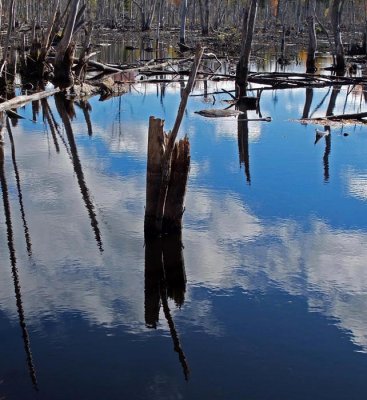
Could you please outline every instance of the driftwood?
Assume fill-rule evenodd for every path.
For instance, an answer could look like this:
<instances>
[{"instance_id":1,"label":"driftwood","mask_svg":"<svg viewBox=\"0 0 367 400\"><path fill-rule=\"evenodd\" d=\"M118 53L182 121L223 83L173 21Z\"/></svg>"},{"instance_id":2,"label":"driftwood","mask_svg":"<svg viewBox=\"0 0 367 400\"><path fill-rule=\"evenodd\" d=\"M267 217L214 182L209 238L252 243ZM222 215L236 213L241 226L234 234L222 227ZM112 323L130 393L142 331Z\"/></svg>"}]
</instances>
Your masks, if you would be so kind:
<instances>
[{"instance_id":1,"label":"driftwood","mask_svg":"<svg viewBox=\"0 0 367 400\"><path fill-rule=\"evenodd\" d=\"M364 119L367 118L367 112L362 112L360 113L343 114L335 115L331 115L322 117L312 118L305 118L300 121L323 121L327 120L334 121L344 121L348 120L353 121L358 121L362 122L367 123L367 120Z\"/></svg>"},{"instance_id":2,"label":"driftwood","mask_svg":"<svg viewBox=\"0 0 367 400\"><path fill-rule=\"evenodd\" d=\"M207 109L209 110L205 110L195 111L195 113L205 117L212 118L219 118L237 116L241 114L243 114L243 112L238 110L224 109Z\"/></svg>"},{"instance_id":3,"label":"driftwood","mask_svg":"<svg viewBox=\"0 0 367 400\"><path fill-rule=\"evenodd\" d=\"M93 61L88 62L90 66L94 66L101 71L107 73L111 73L107 76L110 77L116 81L124 81L125 74L132 73L137 73L145 72L159 68L163 68L168 66L177 65L187 62L193 59L192 57L190 58L172 60L168 62L158 63L154 63L154 60L140 66L124 68L123 67L109 66L108 65ZM102 76L98 74L98 76L90 78L91 82L100 78ZM165 74L161 71L157 71L155 73L160 75ZM172 72L170 73L178 74L178 72Z\"/></svg>"},{"instance_id":4,"label":"driftwood","mask_svg":"<svg viewBox=\"0 0 367 400\"><path fill-rule=\"evenodd\" d=\"M92 85L85 83L81 85L75 85L67 90L67 94L74 97L79 98L88 97L93 95L100 94L104 96L107 94L112 96L116 95L120 95L126 93L126 88L122 85L117 85L112 82L112 80L105 80L97 85ZM11 109L20 107L28 103L33 101L37 101L48 97L60 92L60 88L56 88L54 89L48 90L31 94L32 95L24 95L18 96L0 103L0 111L6 111ZM13 115L19 118L21 116Z\"/></svg>"},{"instance_id":5,"label":"driftwood","mask_svg":"<svg viewBox=\"0 0 367 400\"><path fill-rule=\"evenodd\" d=\"M241 118L241 115L245 114L244 112L239 110L223 109L207 109L209 110L205 110L195 111L195 113L208 118L214 118L233 117L231 116L237 117L242 121L258 121L271 122L271 117L259 118Z\"/></svg>"},{"instance_id":6,"label":"driftwood","mask_svg":"<svg viewBox=\"0 0 367 400\"><path fill-rule=\"evenodd\" d=\"M32 94L33 95L26 95L18 96L12 99L6 101L2 103L0 103L0 111L4 111L12 108L16 108L24 105L32 101L36 101L58 93L61 90L58 88L50 90L49 90Z\"/></svg>"}]
</instances>

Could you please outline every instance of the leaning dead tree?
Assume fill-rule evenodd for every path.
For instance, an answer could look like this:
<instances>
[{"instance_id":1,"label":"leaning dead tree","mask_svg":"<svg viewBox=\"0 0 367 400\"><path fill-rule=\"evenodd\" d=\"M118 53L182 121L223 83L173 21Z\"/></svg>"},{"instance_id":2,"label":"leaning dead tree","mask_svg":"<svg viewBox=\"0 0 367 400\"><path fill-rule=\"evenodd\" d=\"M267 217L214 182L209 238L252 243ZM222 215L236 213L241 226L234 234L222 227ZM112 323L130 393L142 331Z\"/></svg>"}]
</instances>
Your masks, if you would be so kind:
<instances>
[{"instance_id":1,"label":"leaning dead tree","mask_svg":"<svg viewBox=\"0 0 367 400\"><path fill-rule=\"evenodd\" d=\"M183 117L189 95L193 87L204 49L198 46L188 82L183 92L176 120L172 131L167 134L163 131L164 121L150 116L149 126L148 141L147 177L146 186L146 203L144 229L146 237L156 236L164 233L181 232L182 217L184 210L184 200L190 163L190 146L188 138L186 137L177 143L176 139Z\"/></svg>"}]
</instances>

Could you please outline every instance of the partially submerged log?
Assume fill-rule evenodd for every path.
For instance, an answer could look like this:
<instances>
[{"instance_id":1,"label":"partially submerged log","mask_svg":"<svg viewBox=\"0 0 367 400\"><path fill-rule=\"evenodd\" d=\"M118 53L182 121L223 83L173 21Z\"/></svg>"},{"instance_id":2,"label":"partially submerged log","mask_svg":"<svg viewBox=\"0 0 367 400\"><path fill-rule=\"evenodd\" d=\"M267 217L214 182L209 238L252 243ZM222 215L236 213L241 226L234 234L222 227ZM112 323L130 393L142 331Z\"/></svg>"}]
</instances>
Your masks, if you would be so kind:
<instances>
[{"instance_id":1,"label":"partially submerged log","mask_svg":"<svg viewBox=\"0 0 367 400\"><path fill-rule=\"evenodd\" d=\"M125 86L116 84L108 80L105 84L103 80L100 84L96 85L92 85L85 83L81 85L75 85L71 87L66 90L66 94L75 98L83 98L92 96L97 94L101 94L101 97L105 96L107 92L111 96L124 94L127 91ZM0 103L0 112L11 109L20 107L30 102L37 101L48 97L60 92L60 88L53 89L34 93L30 95L25 95L17 96L9 100Z\"/></svg>"},{"instance_id":2,"label":"partially submerged log","mask_svg":"<svg viewBox=\"0 0 367 400\"><path fill-rule=\"evenodd\" d=\"M58 88L50 90L49 90L32 94L33 95L26 95L18 96L12 99L5 101L2 103L0 103L0 111L9 110L7 109L16 108L22 106L32 101L36 101L58 93L61 90Z\"/></svg>"},{"instance_id":3,"label":"partially submerged log","mask_svg":"<svg viewBox=\"0 0 367 400\"><path fill-rule=\"evenodd\" d=\"M218 118L229 117L238 116L242 114L243 114L243 112L238 110L224 109L209 109L205 110L195 111L195 113L205 117L212 118Z\"/></svg>"},{"instance_id":4,"label":"partially submerged log","mask_svg":"<svg viewBox=\"0 0 367 400\"><path fill-rule=\"evenodd\" d=\"M343 114L335 115L331 115L322 117L312 118L305 118L300 121L348 121L352 122L357 121L365 123L367 123L367 112L362 112L360 113Z\"/></svg>"},{"instance_id":5,"label":"partially submerged log","mask_svg":"<svg viewBox=\"0 0 367 400\"><path fill-rule=\"evenodd\" d=\"M271 122L271 117L259 118L241 118L241 116L245 114L244 112L239 110L223 109L209 109L205 110L195 111L195 113L208 118L218 118L233 117L237 117L243 121L260 121Z\"/></svg>"}]
</instances>

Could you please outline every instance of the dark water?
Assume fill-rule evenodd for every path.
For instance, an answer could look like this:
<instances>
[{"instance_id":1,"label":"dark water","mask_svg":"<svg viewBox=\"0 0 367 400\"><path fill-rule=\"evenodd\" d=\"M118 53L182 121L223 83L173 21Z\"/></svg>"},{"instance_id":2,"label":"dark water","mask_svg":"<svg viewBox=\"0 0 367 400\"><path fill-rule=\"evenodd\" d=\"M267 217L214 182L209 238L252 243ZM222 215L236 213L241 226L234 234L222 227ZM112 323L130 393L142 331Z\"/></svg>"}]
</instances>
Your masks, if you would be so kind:
<instances>
[{"instance_id":1,"label":"dark water","mask_svg":"<svg viewBox=\"0 0 367 400\"><path fill-rule=\"evenodd\" d=\"M63 100L50 98L40 108L36 124L30 121L37 107L29 105L17 112L28 118L13 126L14 154L8 134L4 133L5 162L1 172L2 196L0 207L0 399L324 399L362 399L367 389L367 215L367 129L363 126L332 127L331 135L314 145L316 126L293 121L303 115L307 90L264 91L261 101L262 116L272 116L273 122L238 122L236 118L206 119L193 112L212 107L224 108L223 95L190 98L181 133L187 133L191 143L191 166L181 247L178 239L144 247L143 227L148 116L164 117L167 130L172 128L179 102L180 84L161 87L135 84L127 95L100 103L95 96L87 104L74 104L75 114ZM309 115L324 116L333 95L335 99L334 113L367 110L361 87L337 89L314 89ZM208 82L208 92L233 88L231 83ZM43 122L42 110L59 124L59 132ZM163 272L159 264L163 254L170 268ZM204 83L200 83L194 93L202 93ZM248 117L259 117L251 110Z\"/></svg>"}]
</instances>

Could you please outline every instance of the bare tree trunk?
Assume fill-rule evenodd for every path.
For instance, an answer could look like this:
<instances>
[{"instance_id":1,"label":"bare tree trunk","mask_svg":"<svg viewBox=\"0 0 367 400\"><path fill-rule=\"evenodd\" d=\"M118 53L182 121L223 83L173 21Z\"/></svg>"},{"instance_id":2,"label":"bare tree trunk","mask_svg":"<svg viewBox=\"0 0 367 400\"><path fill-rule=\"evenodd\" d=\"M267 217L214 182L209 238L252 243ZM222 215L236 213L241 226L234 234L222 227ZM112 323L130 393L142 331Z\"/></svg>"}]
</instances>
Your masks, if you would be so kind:
<instances>
[{"instance_id":1,"label":"bare tree trunk","mask_svg":"<svg viewBox=\"0 0 367 400\"><path fill-rule=\"evenodd\" d=\"M340 27L342 11L345 0L333 0L331 8L331 24L333 29L335 49L334 51L335 55L335 63L334 67L338 70L344 70L346 65L345 63L344 50L341 35L341 29Z\"/></svg>"},{"instance_id":2,"label":"bare tree trunk","mask_svg":"<svg viewBox=\"0 0 367 400\"><path fill-rule=\"evenodd\" d=\"M249 65L248 67L251 52L252 42L255 24L257 9L258 0L251 0L251 3L249 13L245 12L244 14L242 36L241 48L240 57L239 61L237 65L235 83L236 81L236 88L237 98L241 99L240 98L246 95L246 89L248 77Z\"/></svg>"},{"instance_id":3,"label":"bare tree trunk","mask_svg":"<svg viewBox=\"0 0 367 400\"><path fill-rule=\"evenodd\" d=\"M2 0L0 0L0 29L2 26L2 15L3 7Z\"/></svg>"},{"instance_id":4,"label":"bare tree trunk","mask_svg":"<svg viewBox=\"0 0 367 400\"><path fill-rule=\"evenodd\" d=\"M317 42L315 26L315 16L316 0L308 0L308 14L307 18L308 28L308 34L309 38L306 65L306 73L312 73L317 70L315 62L315 54L317 46Z\"/></svg>"},{"instance_id":5,"label":"bare tree trunk","mask_svg":"<svg viewBox=\"0 0 367 400\"><path fill-rule=\"evenodd\" d=\"M63 34L63 36L57 48L55 60L54 79L58 86L62 88L71 86L74 82L71 69L73 63L73 59L75 47L75 43L72 43L72 39L75 27L78 11L80 0L71 0L70 10L68 16L67 22Z\"/></svg>"},{"instance_id":6,"label":"bare tree trunk","mask_svg":"<svg viewBox=\"0 0 367 400\"><path fill-rule=\"evenodd\" d=\"M8 26L6 39L4 47L3 61L3 65L1 71L1 73L7 61L8 50L13 22L15 9L15 0L11 0L9 7L9 13Z\"/></svg>"},{"instance_id":7,"label":"bare tree trunk","mask_svg":"<svg viewBox=\"0 0 367 400\"><path fill-rule=\"evenodd\" d=\"M208 35L209 31L209 0L199 0L200 12L201 25L202 35Z\"/></svg>"},{"instance_id":8,"label":"bare tree trunk","mask_svg":"<svg viewBox=\"0 0 367 400\"><path fill-rule=\"evenodd\" d=\"M180 34L180 44L185 44L186 25L186 21L187 11L188 7L187 0L182 0L181 7L181 15Z\"/></svg>"}]
</instances>

